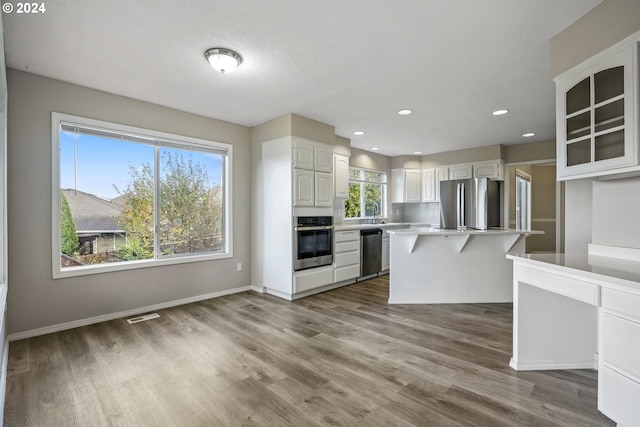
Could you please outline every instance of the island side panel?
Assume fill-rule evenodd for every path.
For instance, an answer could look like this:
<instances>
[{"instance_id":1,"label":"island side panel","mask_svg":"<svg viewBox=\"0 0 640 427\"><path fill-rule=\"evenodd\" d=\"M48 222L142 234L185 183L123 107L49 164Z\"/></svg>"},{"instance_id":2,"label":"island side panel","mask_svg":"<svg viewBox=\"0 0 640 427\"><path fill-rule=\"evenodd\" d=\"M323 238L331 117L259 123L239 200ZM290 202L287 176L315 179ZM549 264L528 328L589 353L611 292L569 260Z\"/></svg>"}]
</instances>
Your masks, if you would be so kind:
<instances>
[{"instance_id":1,"label":"island side panel","mask_svg":"<svg viewBox=\"0 0 640 427\"><path fill-rule=\"evenodd\" d=\"M513 245L513 234L449 234L393 234L390 241L390 291L389 304L457 303L501 303L513 301L512 273L512 262L506 259L506 253L524 253L524 235Z\"/></svg>"}]
</instances>

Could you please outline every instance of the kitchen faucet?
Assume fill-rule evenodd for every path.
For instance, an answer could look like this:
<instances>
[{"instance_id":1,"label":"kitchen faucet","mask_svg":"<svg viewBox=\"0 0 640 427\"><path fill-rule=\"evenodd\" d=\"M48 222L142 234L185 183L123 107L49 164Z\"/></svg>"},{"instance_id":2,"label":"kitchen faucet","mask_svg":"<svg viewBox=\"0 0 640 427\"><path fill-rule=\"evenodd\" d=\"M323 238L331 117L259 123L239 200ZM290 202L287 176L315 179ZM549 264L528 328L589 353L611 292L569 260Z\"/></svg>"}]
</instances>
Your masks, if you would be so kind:
<instances>
[{"instance_id":1,"label":"kitchen faucet","mask_svg":"<svg viewBox=\"0 0 640 427\"><path fill-rule=\"evenodd\" d=\"M380 209L378 203L374 203L373 208L373 217L371 222L372 224L376 224L378 223L377 216L378 215L380 214Z\"/></svg>"}]
</instances>

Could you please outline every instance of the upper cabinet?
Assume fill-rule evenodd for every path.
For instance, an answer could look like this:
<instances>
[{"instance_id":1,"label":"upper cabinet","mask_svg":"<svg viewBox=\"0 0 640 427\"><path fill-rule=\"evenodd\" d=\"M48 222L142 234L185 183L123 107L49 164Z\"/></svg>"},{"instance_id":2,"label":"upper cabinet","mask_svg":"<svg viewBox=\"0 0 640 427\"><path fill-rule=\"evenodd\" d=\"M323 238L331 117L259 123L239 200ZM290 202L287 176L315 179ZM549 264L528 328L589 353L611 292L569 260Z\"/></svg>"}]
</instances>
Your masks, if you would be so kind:
<instances>
[{"instance_id":1,"label":"upper cabinet","mask_svg":"<svg viewBox=\"0 0 640 427\"><path fill-rule=\"evenodd\" d=\"M422 202L440 202L440 182L445 181L449 179L449 169L446 167L439 168L425 169L422 172Z\"/></svg>"},{"instance_id":2,"label":"upper cabinet","mask_svg":"<svg viewBox=\"0 0 640 427\"><path fill-rule=\"evenodd\" d=\"M473 164L460 164L456 165L449 166L449 179L452 180L473 178Z\"/></svg>"},{"instance_id":3,"label":"upper cabinet","mask_svg":"<svg viewBox=\"0 0 640 427\"><path fill-rule=\"evenodd\" d=\"M333 169L333 147L329 145L318 143L298 137L292 137L293 163L293 167L297 169L313 170L315 171L331 173Z\"/></svg>"},{"instance_id":4,"label":"upper cabinet","mask_svg":"<svg viewBox=\"0 0 640 427\"><path fill-rule=\"evenodd\" d=\"M617 45L556 78L557 173L560 180L640 172L638 157L639 146L638 131L639 126L638 89L638 41L637 37Z\"/></svg>"},{"instance_id":5,"label":"upper cabinet","mask_svg":"<svg viewBox=\"0 0 640 427\"><path fill-rule=\"evenodd\" d=\"M349 198L349 156L338 154L333 154L334 168L334 196L337 198Z\"/></svg>"},{"instance_id":6,"label":"upper cabinet","mask_svg":"<svg viewBox=\"0 0 640 427\"><path fill-rule=\"evenodd\" d=\"M393 203L403 202L412 203L418 203L422 201L421 186L421 171L418 169L392 169L392 183L393 187L392 200Z\"/></svg>"},{"instance_id":7,"label":"upper cabinet","mask_svg":"<svg viewBox=\"0 0 640 427\"><path fill-rule=\"evenodd\" d=\"M504 161L500 160L491 160L493 161L479 162L473 164L473 174L474 178L488 178L494 180L504 180Z\"/></svg>"}]
</instances>

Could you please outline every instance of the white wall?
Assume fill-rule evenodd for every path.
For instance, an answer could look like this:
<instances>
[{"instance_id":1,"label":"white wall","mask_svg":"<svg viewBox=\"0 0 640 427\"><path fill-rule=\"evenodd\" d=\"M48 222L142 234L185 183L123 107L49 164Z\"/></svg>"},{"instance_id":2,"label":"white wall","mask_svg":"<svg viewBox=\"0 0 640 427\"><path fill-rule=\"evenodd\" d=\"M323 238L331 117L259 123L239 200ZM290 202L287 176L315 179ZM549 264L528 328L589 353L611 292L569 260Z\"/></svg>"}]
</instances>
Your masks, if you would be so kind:
<instances>
[{"instance_id":1,"label":"white wall","mask_svg":"<svg viewBox=\"0 0 640 427\"><path fill-rule=\"evenodd\" d=\"M567 181L565 185L565 253L587 253L588 245L592 240L592 180L575 180L573 181Z\"/></svg>"},{"instance_id":2,"label":"white wall","mask_svg":"<svg viewBox=\"0 0 640 427\"><path fill-rule=\"evenodd\" d=\"M593 227L592 242L599 244L635 248L640 248L640 177L608 181L597 181L593 183Z\"/></svg>"},{"instance_id":3,"label":"white wall","mask_svg":"<svg viewBox=\"0 0 640 427\"><path fill-rule=\"evenodd\" d=\"M8 73L9 100L8 113L8 185L9 269L12 285L9 295L9 333L14 334L54 325L107 315L174 301L230 291L250 285L250 130L246 127L191 114L10 69ZM176 134L233 144L233 258L124 271L53 280L51 261L51 111L71 114ZM235 272L238 261L246 267L243 272Z\"/></svg>"}]
</instances>

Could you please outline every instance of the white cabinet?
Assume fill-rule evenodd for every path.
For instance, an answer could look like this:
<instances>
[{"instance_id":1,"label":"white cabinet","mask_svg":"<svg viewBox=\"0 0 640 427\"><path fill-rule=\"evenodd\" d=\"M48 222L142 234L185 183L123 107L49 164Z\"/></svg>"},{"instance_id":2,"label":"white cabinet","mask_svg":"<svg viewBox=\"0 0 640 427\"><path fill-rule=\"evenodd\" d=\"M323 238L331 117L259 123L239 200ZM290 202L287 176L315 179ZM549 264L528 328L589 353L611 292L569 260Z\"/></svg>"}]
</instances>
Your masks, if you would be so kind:
<instances>
[{"instance_id":1,"label":"white cabinet","mask_svg":"<svg viewBox=\"0 0 640 427\"><path fill-rule=\"evenodd\" d=\"M334 197L339 198L345 198L345 199L349 197L349 156L344 155L340 154L333 154L334 164L334 178L335 182L334 187Z\"/></svg>"},{"instance_id":2,"label":"white cabinet","mask_svg":"<svg viewBox=\"0 0 640 427\"><path fill-rule=\"evenodd\" d=\"M422 202L429 202L436 201L436 176L435 169L426 169L422 171Z\"/></svg>"},{"instance_id":3,"label":"white cabinet","mask_svg":"<svg viewBox=\"0 0 640 427\"><path fill-rule=\"evenodd\" d=\"M293 137L292 143L293 157L293 167L299 169L314 170L314 143L310 141L299 138Z\"/></svg>"},{"instance_id":4,"label":"white cabinet","mask_svg":"<svg viewBox=\"0 0 640 427\"><path fill-rule=\"evenodd\" d=\"M500 160L491 160L493 161L479 162L473 164L473 176L476 178L488 178L493 180L497 180L504 181L504 161Z\"/></svg>"},{"instance_id":5,"label":"white cabinet","mask_svg":"<svg viewBox=\"0 0 640 427\"><path fill-rule=\"evenodd\" d=\"M333 170L333 147L325 144L320 144L316 143L314 146L314 170L320 172L324 172L331 173Z\"/></svg>"},{"instance_id":6,"label":"white cabinet","mask_svg":"<svg viewBox=\"0 0 640 427\"><path fill-rule=\"evenodd\" d=\"M333 270L331 266L326 267L321 267L295 272L293 279L293 289L294 293L298 293L307 291L324 286L333 282Z\"/></svg>"},{"instance_id":7,"label":"white cabinet","mask_svg":"<svg viewBox=\"0 0 640 427\"><path fill-rule=\"evenodd\" d=\"M328 145L318 143L300 138L292 137L293 189L293 207L331 207L333 203L333 148Z\"/></svg>"},{"instance_id":8,"label":"white cabinet","mask_svg":"<svg viewBox=\"0 0 640 427\"><path fill-rule=\"evenodd\" d=\"M440 202L440 182L445 181L449 179L449 169L446 167L440 168L426 169L422 171L422 202Z\"/></svg>"},{"instance_id":9,"label":"white cabinet","mask_svg":"<svg viewBox=\"0 0 640 427\"><path fill-rule=\"evenodd\" d=\"M326 145L291 136L287 136L262 143L262 179L263 203L260 217L262 230L262 286L267 293L290 300L323 290L334 284L334 272L333 265L320 267L294 272L294 217L302 215L331 215L333 203L333 190L334 184L332 172L315 171L316 162L322 168L327 169L324 158ZM320 147L319 162L314 158L318 147ZM333 169L333 156L331 148L331 169ZM312 163L314 168L308 168Z\"/></svg>"},{"instance_id":10,"label":"white cabinet","mask_svg":"<svg viewBox=\"0 0 640 427\"><path fill-rule=\"evenodd\" d=\"M360 234L359 230L347 230L343 231L335 231L334 236L334 281L337 283L343 281L357 278L360 274Z\"/></svg>"},{"instance_id":11,"label":"white cabinet","mask_svg":"<svg viewBox=\"0 0 640 427\"><path fill-rule=\"evenodd\" d=\"M414 203L418 203L422 201L421 186L421 171L418 169L392 169L392 184L393 188L392 201L394 203L403 202Z\"/></svg>"},{"instance_id":12,"label":"white cabinet","mask_svg":"<svg viewBox=\"0 0 640 427\"><path fill-rule=\"evenodd\" d=\"M598 409L610 418L620 425L635 426L640 418L640 367L640 296L612 289L604 288L602 292L602 304L599 311L600 315L599 324L600 331L599 342Z\"/></svg>"},{"instance_id":13,"label":"white cabinet","mask_svg":"<svg viewBox=\"0 0 640 427\"><path fill-rule=\"evenodd\" d=\"M315 177L314 186L315 193L314 202L315 200L314 206L319 207L333 207L333 175L330 173L318 172L314 172Z\"/></svg>"},{"instance_id":14,"label":"white cabinet","mask_svg":"<svg viewBox=\"0 0 640 427\"><path fill-rule=\"evenodd\" d=\"M333 147L327 144L323 144L297 137L292 137L293 163L293 168L300 169L311 170L330 173L333 171Z\"/></svg>"},{"instance_id":15,"label":"white cabinet","mask_svg":"<svg viewBox=\"0 0 640 427\"><path fill-rule=\"evenodd\" d=\"M473 164L460 164L458 165L453 165L449 166L448 171L449 176L448 179L452 180L473 178Z\"/></svg>"},{"instance_id":16,"label":"white cabinet","mask_svg":"<svg viewBox=\"0 0 640 427\"><path fill-rule=\"evenodd\" d=\"M304 206L309 207L315 206L315 173L312 171L300 169L293 169L293 206L300 207Z\"/></svg>"},{"instance_id":17,"label":"white cabinet","mask_svg":"<svg viewBox=\"0 0 640 427\"><path fill-rule=\"evenodd\" d=\"M556 108L557 174L560 180L639 172L639 141L638 46L639 35L635 35L554 79L556 83Z\"/></svg>"}]
</instances>

